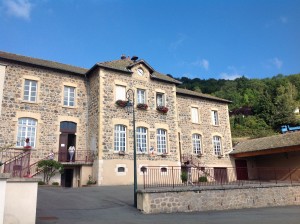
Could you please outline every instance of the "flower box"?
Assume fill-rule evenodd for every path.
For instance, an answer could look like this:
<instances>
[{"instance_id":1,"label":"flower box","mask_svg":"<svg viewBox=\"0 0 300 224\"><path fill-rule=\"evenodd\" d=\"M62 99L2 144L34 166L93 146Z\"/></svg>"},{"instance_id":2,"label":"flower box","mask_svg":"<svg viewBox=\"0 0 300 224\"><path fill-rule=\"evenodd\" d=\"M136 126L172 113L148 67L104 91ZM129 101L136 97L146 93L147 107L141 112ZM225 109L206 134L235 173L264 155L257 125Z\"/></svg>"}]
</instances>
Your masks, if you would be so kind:
<instances>
[{"instance_id":1,"label":"flower box","mask_svg":"<svg viewBox=\"0 0 300 224\"><path fill-rule=\"evenodd\" d=\"M147 104L139 103L138 105L137 103L137 108L141 110L147 110L148 106Z\"/></svg>"},{"instance_id":2,"label":"flower box","mask_svg":"<svg viewBox=\"0 0 300 224\"><path fill-rule=\"evenodd\" d=\"M160 155L162 156L160 157L165 157L169 154L166 153L164 153Z\"/></svg>"},{"instance_id":3,"label":"flower box","mask_svg":"<svg viewBox=\"0 0 300 224\"><path fill-rule=\"evenodd\" d=\"M121 107L126 107L128 103L128 101L122 100L118 100L114 103L118 106Z\"/></svg>"},{"instance_id":4,"label":"flower box","mask_svg":"<svg viewBox=\"0 0 300 224\"><path fill-rule=\"evenodd\" d=\"M125 151L119 151L119 155L125 156L123 155L125 155Z\"/></svg>"},{"instance_id":5,"label":"flower box","mask_svg":"<svg viewBox=\"0 0 300 224\"><path fill-rule=\"evenodd\" d=\"M164 106L159 106L155 109L158 109L156 110L162 113L167 113L168 112L168 108Z\"/></svg>"}]
</instances>

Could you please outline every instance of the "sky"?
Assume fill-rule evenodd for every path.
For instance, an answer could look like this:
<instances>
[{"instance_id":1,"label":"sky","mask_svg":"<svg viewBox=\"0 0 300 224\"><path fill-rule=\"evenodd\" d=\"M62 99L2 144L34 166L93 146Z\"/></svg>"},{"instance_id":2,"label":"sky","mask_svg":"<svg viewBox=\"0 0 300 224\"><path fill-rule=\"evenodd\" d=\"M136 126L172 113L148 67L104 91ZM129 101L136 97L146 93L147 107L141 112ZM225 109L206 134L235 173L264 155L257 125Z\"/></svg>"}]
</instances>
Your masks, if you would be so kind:
<instances>
[{"instance_id":1,"label":"sky","mask_svg":"<svg viewBox=\"0 0 300 224\"><path fill-rule=\"evenodd\" d=\"M136 56L150 64L156 71L179 78L184 77L206 79L212 78L219 79L233 79L243 76L250 78L263 78L272 77L278 74L288 75L300 73L300 0L168 0L0 0L0 50L12 53L54 61L90 69L95 63L120 59L121 55Z\"/></svg>"}]
</instances>

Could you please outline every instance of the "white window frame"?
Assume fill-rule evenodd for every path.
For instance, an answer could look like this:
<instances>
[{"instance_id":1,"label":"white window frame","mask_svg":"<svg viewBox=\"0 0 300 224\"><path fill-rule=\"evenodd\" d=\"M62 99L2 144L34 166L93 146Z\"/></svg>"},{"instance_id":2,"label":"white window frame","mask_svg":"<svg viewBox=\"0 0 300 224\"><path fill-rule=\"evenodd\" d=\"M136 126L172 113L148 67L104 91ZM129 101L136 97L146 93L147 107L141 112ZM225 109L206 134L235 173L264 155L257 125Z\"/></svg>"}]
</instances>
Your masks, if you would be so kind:
<instances>
[{"instance_id":1,"label":"white window frame","mask_svg":"<svg viewBox=\"0 0 300 224\"><path fill-rule=\"evenodd\" d=\"M140 104L146 104L146 90L142 89L137 89L137 103Z\"/></svg>"},{"instance_id":2,"label":"white window frame","mask_svg":"<svg viewBox=\"0 0 300 224\"><path fill-rule=\"evenodd\" d=\"M202 151L202 145L201 147L202 141L202 136L199 134L195 133L193 134L192 135L193 149L193 153L196 154L200 154L204 153Z\"/></svg>"},{"instance_id":3,"label":"white window frame","mask_svg":"<svg viewBox=\"0 0 300 224\"><path fill-rule=\"evenodd\" d=\"M72 86L69 86L65 85L64 88L64 94L63 105L69 107L75 107L75 102L76 88Z\"/></svg>"},{"instance_id":4,"label":"white window frame","mask_svg":"<svg viewBox=\"0 0 300 224\"><path fill-rule=\"evenodd\" d=\"M217 136L213 136L213 143L214 155L218 156L222 156L222 141L221 137L216 135Z\"/></svg>"},{"instance_id":5,"label":"white window frame","mask_svg":"<svg viewBox=\"0 0 300 224\"><path fill-rule=\"evenodd\" d=\"M126 126L121 124L116 124L114 128L114 151L117 152L123 151L124 153L126 150Z\"/></svg>"},{"instance_id":6,"label":"white window frame","mask_svg":"<svg viewBox=\"0 0 300 224\"><path fill-rule=\"evenodd\" d=\"M126 87L121 85L116 85L115 90L115 95L116 101L119 100L126 100Z\"/></svg>"},{"instance_id":7,"label":"white window frame","mask_svg":"<svg viewBox=\"0 0 300 224\"><path fill-rule=\"evenodd\" d=\"M196 107L192 107L191 110L192 119L192 123L199 123L199 109Z\"/></svg>"},{"instance_id":8,"label":"white window frame","mask_svg":"<svg viewBox=\"0 0 300 224\"><path fill-rule=\"evenodd\" d=\"M29 138L29 144L31 147L35 147L36 146L36 142L37 124L37 120L33 118L23 117L18 119L18 123L17 140L16 146L18 147L22 147L26 146L26 141L25 143L26 138Z\"/></svg>"},{"instance_id":9,"label":"white window frame","mask_svg":"<svg viewBox=\"0 0 300 224\"><path fill-rule=\"evenodd\" d=\"M136 142L137 146L136 144L137 153L147 153L148 144L147 141L148 135L148 131L146 127L137 127L136 132Z\"/></svg>"},{"instance_id":10,"label":"white window frame","mask_svg":"<svg viewBox=\"0 0 300 224\"><path fill-rule=\"evenodd\" d=\"M36 80L26 79L25 78L24 83L23 99L24 101L33 102L37 102L38 86L38 82Z\"/></svg>"},{"instance_id":11,"label":"white window frame","mask_svg":"<svg viewBox=\"0 0 300 224\"><path fill-rule=\"evenodd\" d=\"M157 134L157 153L160 154L164 154L168 152L167 149L167 131L164 129L157 129L156 136Z\"/></svg>"},{"instance_id":12,"label":"white window frame","mask_svg":"<svg viewBox=\"0 0 300 224\"><path fill-rule=\"evenodd\" d=\"M219 120L218 111L216 110L212 110L212 121L213 125L218 126L219 124Z\"/></svg>"},{"instance_id":13,"label":"white window frame","mask_svg":"<svg viewBox=\"0 0 300 224\"><path fill-rule=\"evenodd\" d=\"M163 93L157 92L156 95L156 103L157 107L160 106L165 106L165 94Z\"/></svg>"}]
</instances>

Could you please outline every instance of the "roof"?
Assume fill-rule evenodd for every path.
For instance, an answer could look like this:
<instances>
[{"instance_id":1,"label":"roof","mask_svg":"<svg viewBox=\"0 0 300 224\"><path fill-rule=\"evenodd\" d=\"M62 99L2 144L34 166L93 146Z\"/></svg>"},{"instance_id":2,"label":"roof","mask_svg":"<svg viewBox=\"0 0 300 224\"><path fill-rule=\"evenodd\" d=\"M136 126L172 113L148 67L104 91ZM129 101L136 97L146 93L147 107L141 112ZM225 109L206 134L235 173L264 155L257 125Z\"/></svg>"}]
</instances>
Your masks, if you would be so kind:
<instances>
[{"instance_id":1,"label":"roof","mask_svg":"<svg viewBox=\"0 0 300 224\"><path fill-rule=\"evenodd\" d=\"M6 52L0 51L0 59L4 59L4 60L20 62L27 64L48 68L74 73L84 75L88 70L84 68L78 67L60 63L47 60L40 59L24 56L10 53Z\"/></svg>"},{"instance_id":2,"label":"roof","mask_svg":"<svg viewBox=\"0 0 300 224\"><path fill-rule=\"evenodd\" d=\"M229 154L233 155L241 153L254 152L269 150L288 147L296 146L300 146L300 131L298 132L294 132L283 134L260 138L249 140L239 143L235 146L233 151Z\"/></svg>"},{"instance_id":3,"label":"roof","mask_svg":"<svg viewBox=\"0 0 300 224\"><path fill-rule=\"evenodd\" d=\"M197 92L186 89L178 88L178 86L176 90L177 94L181 94L195 97L198 97L211 100L217 101L219 102L229 103L233 102L225 99L220 98L210 95Z\"/></svg>"},{"instance_id":4,"label":"roof","mask_svg":"<svg viewBox=\"0 0 300 224\"><path fill-rule=\"evenodd\" d=\"M153 69L146 61L142 60L134 61L128 58L124 59L116 60L105 62L98 62L93 68L88 71L90 71L97 66L110 69L121 71L121 72L132 73L131 68L135 65L141 63L145 64L149 69L151 74L151 78L154 79L161 80L159 81L164 81L177 84L181 84L181 82L175 79L164 74L158 72Z\"/></svg>"}]
</instances>

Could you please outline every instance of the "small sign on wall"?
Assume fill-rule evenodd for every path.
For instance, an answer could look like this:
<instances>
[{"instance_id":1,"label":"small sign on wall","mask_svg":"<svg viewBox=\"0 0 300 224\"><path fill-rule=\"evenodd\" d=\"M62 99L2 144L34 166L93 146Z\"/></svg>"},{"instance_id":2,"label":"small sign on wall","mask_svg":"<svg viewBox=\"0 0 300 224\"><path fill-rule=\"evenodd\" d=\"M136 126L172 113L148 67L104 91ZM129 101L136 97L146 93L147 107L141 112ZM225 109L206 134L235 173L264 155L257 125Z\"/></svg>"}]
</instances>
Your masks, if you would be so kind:
<instances>
[{"instance_id":1,"label":"small sign on wall","mask_svg":"<svg viewBox=\"0 0 300 224\"><path fill-rule=\"evenodd\" d=\"M61 147L65 147L65 144L61 144Z\"/></svg>"}]
</instances>

